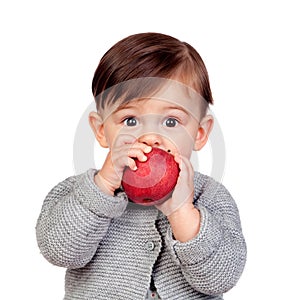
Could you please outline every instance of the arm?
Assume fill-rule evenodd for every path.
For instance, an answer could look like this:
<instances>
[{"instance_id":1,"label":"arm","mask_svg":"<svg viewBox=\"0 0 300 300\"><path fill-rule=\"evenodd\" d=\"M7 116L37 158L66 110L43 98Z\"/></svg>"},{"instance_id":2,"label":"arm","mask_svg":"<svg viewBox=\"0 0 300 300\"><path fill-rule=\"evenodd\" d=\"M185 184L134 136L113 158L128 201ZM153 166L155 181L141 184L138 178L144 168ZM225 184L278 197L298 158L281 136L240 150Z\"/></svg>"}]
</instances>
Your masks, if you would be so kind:
<instances>
[{"instance_id":1,"label":"arm","mask_svg":"<svg viewBox=\"0 0 300 300\"><path fill-rule=\"evenodd\" d=\"M112 218L120 216L127 206L127 198L122 194L117 197L107 195L101 192L94 182L94 178L95 170L90 170L80 175L71 177L60 183L51 190L44 201L40 215L38 219L36 229L37 241L41 252L47 260L56 265L68 268L79 268L85 266L91 259L95 253L100 242L106 233Z\"/></svg>"},{"instance_id":2,"label":"arm","mask_svg":"<svg viewBox=\"0 0 300 300\"><path fill-rule=\"evenodd\" d=\"M196 290L209 295L217 295L226 292L236 284L242 273L246 260L246 246L242 232L238 210L234 201L229 193L223 185L206 176L196 174L195 179L195 193L194 197L195 201L194 206L200 213L200 229L197 235L189 241L181 242L173 238L172 226L170 226L166 241L170 250L173 259L179 264L186 279Z\"/></svg>"},{"instance_id":3,"label":"arm","mask_svg":"<svg viewBox=\"0 0 300 300\"><path fill-rule=\"evenodd\" d=\"M133 157L142 160L145 158L144 152L151 151L151 148L144 144L136 142L136 138L128 135L121 135L115 141L113 149L110 150L102 167L97 174L94 169L78 176L71 177L62 182L50 191L44 202L40 216L37 223L36 231L38 244L43 255L53 264L70 268L79 268L84 266L91 260L95 253L101 240L106 234L112 218L121 216L126 208L128 201L125 193L119 193L118 196L114 196L116 190L120 185L123 171L126 165L134 169L136 165Z\"/></svg>"}]
</instances>

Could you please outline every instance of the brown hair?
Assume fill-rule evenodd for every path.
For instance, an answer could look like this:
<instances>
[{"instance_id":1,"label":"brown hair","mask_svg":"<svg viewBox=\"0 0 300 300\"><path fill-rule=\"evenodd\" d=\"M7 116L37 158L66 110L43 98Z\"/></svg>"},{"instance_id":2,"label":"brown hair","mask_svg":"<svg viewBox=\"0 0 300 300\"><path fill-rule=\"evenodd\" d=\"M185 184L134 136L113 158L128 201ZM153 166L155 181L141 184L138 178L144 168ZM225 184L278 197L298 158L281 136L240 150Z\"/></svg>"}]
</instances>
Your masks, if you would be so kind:
<instances>
[{"instance_id":1,"label":"brown hair","mask_svg":"<svg viewBox=\"0 0 300 300\"><path fill-rule=\"evenodd\" d=\"M208 104L212 104L213 100L210 87L208 75L205 65L199 54L193 47L188 44L170 36L158 33L141 33L126 37L110 48L103 56L95 72L92 84L92 91L96 101L97 108L106 106L107 95L110 94L113 87L118 86L118 89L113 91L113 96L111 101L114 102L122 95L127 92L125 102L133 98L132 92L128 92L128 87L125 83L131 81L130 87L132 88L132 79L149 78L158 78L175 79L191 87L205 99ZM147 84L143 84L143 88L139 83L134 87L135 91L135 96L139 95L139 90L143 89L143 94L147 88ZM154 87L149 83L148 92Z\"/></svg>"}]
</instances>

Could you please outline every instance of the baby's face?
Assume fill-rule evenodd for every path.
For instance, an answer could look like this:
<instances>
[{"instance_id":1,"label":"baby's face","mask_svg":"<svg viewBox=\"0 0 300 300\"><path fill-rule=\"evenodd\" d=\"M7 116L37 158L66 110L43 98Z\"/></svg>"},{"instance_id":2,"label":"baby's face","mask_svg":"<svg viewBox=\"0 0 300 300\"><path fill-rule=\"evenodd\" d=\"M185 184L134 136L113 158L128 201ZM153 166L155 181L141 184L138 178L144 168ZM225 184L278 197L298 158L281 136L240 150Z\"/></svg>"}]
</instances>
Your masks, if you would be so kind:
<instances>
[{"instance_id":1,"label":"baby's face","mask_svg":"<svg viewBox=\"0 0 300 300\"><path fill-rule=\"evenodd\" d=\"M104 133L109 147L111 147L118 135L127 135L134 136L138 142L147 144L152 147L156 147L172 153L178 152L181 155L190 158L193 149L199 133L201 110L201 102L198 97L194 98L185 90L172 87L161 90L150 98L145 99L133 100L111 112L106 117L104 121Z\"/></svg>"}]
</instances>

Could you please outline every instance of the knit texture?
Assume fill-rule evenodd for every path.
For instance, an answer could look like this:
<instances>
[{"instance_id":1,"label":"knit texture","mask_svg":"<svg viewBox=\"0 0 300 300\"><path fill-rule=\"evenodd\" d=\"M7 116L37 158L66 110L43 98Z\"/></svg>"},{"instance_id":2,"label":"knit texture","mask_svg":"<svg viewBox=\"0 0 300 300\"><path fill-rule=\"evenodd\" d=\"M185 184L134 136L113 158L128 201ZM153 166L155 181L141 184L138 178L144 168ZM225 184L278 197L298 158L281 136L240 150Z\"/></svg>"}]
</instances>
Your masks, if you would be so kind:
<instances>
[{"instance_id":1,"label":"knit texture","mask_svg":"<svg viewBox=\"0 0 300 300\"><path fill-rule=\"evenodd\" d=\"M246 259L246 246L243 236L237 206L225 187L208 176L196 172L194 180L195 187L194 204L201 214L200 231L194 239L184 243L174 240L171 227L166 217L154 207L140 207L129 202L124 192L114 196L109 196L101 192L93 180L96 170L90 169L85 173L67 178L52 189L44 201L36 227L37 241L41 252L48 261L55 265L67 268L65 282L65 300L83 299L94 300L144 300L149 288L152 274L158 294L164 300L223 299L222 295L236 284L243 270Z\"/></svg>"}]
</instances>

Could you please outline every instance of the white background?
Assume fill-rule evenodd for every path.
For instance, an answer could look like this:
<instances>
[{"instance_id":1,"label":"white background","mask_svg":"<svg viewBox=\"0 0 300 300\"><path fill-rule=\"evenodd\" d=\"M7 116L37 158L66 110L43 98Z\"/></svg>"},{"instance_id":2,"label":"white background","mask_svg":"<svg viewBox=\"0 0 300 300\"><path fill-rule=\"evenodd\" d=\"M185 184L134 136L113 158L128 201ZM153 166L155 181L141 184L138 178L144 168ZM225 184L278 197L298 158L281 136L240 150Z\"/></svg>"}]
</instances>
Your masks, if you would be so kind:
<instances>
[{"instance_id":1,"label":"white background","mask_svg":"<svg viewBox=\"0 0 300 300\"><path fill-rule=\"evenodd\" d=\"M55 184L73 174L73 143L77 125L84 111L92 101L91 82L95 68L104 52L117 41L133 33L153 31L169 34L188 42L198 50L205 62L209 72L215 103L213 110L219 121L226 142L226 168L222 181L235 198L240 210L244 233L248 244L248 261L244 272L237 286L226 295L226 300L281 299L294 299L298 297L300 244L298 230L299 174L299 85L300 60L299 31L300 25L297 1L151 1L9 1L0 3L1 54L0 58L1 94L0 126L1 134L1 225L1 299L63 299L64 270L51 265L40 255L35 238L35 225L44 197Z\"/></svg>"}]
</instances>

